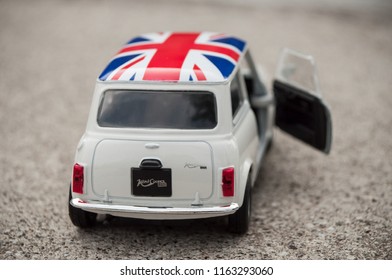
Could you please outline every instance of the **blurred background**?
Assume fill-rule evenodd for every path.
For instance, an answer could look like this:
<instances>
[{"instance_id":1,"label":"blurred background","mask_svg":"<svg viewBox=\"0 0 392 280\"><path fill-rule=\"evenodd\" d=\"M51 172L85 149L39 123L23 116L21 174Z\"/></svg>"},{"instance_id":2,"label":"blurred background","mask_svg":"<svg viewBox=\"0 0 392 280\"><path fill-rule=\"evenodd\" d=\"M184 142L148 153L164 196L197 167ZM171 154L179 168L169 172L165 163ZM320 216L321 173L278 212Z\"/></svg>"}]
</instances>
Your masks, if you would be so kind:
<instances>
[{"instance_id":1,"label":"blurred background","mask_svg":"<svg viewBox=\"0 0 392 280\"><path fill-rule=\"evenodd\" d=\"M310 1L234 0L103 1L74 0L62 1L0 1L0 259L292 259L392 259L392 60L392 2L385 0ZM322 93L332 112L334 136L331 155L325 156L307 147L276 129L274 145L265 160L255 187L252 226L245 236L236 236L226 233L224 219L178 222L148 222L115 219L88 231L77 230L68 219L67 204L68 189L75 148L85 128L95 80L114 53L131 38L141 33L167 30L186 31L216 31L229 33L246 39L255 60L263 66L272 80L281 49L287 47L313 55L317 62Z\"/></svg>"}]
</instances>

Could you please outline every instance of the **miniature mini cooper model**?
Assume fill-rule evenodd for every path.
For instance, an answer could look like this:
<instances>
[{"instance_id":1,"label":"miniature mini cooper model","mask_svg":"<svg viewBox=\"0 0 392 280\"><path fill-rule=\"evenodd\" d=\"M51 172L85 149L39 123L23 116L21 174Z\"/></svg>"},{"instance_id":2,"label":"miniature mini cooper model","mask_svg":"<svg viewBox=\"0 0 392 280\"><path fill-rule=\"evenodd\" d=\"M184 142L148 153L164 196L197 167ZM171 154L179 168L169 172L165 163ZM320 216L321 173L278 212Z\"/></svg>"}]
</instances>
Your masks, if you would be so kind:
<instances>
[{"instance_id":1,"label":"miniature mini cooper model","mask_svg":"<svg viewBox=\"0 0 392 280\"><path fill-rule=\"evenodd\" d=\"M306 143L326 153L330 151L332 130L330 112L321 99L313 58L287 49L282 54L272 92L265 85L265 77L253 61L246 42L230 35L209 32L193 33L162 32L142 35L132 39L116 54L97 80L86 130L77 147L69 196L69 215L74 225L84 228L94 225L98 214L146 219L189 219L228 216L228 227L231 232L243 233L248 230L251 212L251 190L256 180L261 162L272 140L274 125Z\"/></svg>"}]
</instances>

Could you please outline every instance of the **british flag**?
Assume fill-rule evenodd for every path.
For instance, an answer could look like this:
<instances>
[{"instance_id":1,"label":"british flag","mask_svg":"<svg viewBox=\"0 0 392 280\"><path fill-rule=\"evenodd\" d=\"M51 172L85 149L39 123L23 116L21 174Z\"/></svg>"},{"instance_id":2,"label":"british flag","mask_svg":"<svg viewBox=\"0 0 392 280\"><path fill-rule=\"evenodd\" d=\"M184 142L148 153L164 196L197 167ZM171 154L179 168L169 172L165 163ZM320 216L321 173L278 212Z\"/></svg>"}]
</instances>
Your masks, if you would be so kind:
<instances>
[{"instance_id":1,"label":"british flag","mask_svg":"<svg viewBox=\"0 0 392 280\"><path fill-rule=\"evenodd\" d=\"M223 34L208 32L194 33L166 32L146 34L136 37L131 40L117 53L98 78L102 81L113 81L117 80L126 81L208 81L217 82L226 80L231 74L246 48L246 43L241 39Z\"/></svg>"}]
</instances>

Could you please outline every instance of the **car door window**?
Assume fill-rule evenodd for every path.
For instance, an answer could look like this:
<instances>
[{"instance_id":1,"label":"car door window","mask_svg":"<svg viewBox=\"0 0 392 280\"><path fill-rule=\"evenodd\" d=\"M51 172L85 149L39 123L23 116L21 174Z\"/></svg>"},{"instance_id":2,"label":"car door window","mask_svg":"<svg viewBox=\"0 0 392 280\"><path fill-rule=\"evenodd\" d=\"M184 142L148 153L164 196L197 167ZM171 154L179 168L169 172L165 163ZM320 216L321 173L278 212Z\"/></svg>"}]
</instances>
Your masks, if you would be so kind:
<instances>
[{"instance_id":1,"label":"car door window","mask_svg":"<svg viewBox=\"0 0 392 280\"><path fill-rule=\"evenodd\" d=\"M239 74L237 73L233 79L230 85L231 99L232 113L233 119L239 110L244 100L243 94L241 88L241 86L239 78Z\"/></svg>"}]
</instances>

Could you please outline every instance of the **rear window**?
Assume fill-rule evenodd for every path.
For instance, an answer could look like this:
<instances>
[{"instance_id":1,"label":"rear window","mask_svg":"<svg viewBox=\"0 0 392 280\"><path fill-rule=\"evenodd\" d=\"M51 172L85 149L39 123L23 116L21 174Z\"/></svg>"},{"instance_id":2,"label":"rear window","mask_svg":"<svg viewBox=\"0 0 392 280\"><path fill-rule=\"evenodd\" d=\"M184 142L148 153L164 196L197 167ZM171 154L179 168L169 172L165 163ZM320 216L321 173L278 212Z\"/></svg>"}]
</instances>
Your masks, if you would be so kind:
<instances>
[{"instance_id":1,"label":"rear window","mask_svg":"<svg viewBox=\"0 0 392 280\"><path fill-rule=\"evenodd\" d=\"M182 129L211 129L217 126L216 109L216 103L214 95L210 92L198 91L146 91L124 90L109 90L104 93L100 106L97 119L99 127L145 128L159 128Z\"/></svg>"}]
</instances>

